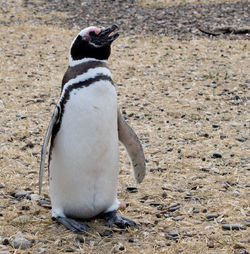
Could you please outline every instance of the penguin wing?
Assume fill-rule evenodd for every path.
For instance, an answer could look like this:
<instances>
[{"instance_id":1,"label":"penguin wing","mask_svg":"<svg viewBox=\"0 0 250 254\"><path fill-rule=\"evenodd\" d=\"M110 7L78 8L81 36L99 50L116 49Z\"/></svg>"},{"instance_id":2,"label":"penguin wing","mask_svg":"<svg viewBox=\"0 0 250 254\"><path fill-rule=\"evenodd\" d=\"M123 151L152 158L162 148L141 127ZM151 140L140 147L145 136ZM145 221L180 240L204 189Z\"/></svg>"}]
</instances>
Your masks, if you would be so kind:
<instances>
[{"instance_id":1,"label":"penguin wing","mask_svg":"<svg viewBox=\"0 0 250 254\"><path fill-rule=\"evenodd\" d=\"M145 158L141 143L140 142L136 134L131 127L127 124L125 120L121 114L119 108L118 110L118 134L120 142L124 145L127 151L132 163L134 172L135 178L138 183L140 183L143 181L146 171L146 167Z\"/></svg>"},{"instance_id":2,"label":"penguin wing","mask_svg":"<svg viewBox=\"0 0 250 254\"><path fill-rule=\"evenodd\" d=\"M55 108L52 116L48 127L46 132L42 148L41 153L40 171L39 172L39 195L41 194L42 188L42 182L44 170L45 159L46 157L46 152L48 144L51 138L53 127L54 125L57 121L59 117L59 114L60 110L59 106L56 106Z\"/></svg>"}]
</instances>

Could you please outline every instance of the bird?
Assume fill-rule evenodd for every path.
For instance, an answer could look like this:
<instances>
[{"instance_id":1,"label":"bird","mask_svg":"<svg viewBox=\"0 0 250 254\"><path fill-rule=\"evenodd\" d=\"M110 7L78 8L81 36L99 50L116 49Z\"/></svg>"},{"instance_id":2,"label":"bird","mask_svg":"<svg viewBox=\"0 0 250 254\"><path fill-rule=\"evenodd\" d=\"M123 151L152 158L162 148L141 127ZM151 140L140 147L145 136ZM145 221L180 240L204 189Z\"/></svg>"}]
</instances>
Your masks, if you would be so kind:
<instances>
[{"instance_id":1,"label":"bird","mask_svg":"<svg viewBox=\"0 0 250 254\"><path fill-rule=\"evenodd\" d=\"M135 179L139 184L143 181L146 171L145 157L141 143L135 132L128 124L123 117L118 106L116 89L107 62L111 52L111 43L119 37L117 25L112 25L106 28L91 26L80 31L72 42L69 52L69 65L62 79L61 93L48 126L42 147L39 177L39 192L41 196L44 170L47 148L50 143L48 160L49 178L49 192L52 208L52 219L63 225L68 229L76 233L84 233L89 227L85 220L93 218L101 218L106 221L106 225L110 227L115 225L120 228L124 228L137 225L132 219L122 216L118 210L120 202L117 197L117 189L119 169L119 141L124 145L129 156L133 168Z\"/></svg>"}]
</instances>

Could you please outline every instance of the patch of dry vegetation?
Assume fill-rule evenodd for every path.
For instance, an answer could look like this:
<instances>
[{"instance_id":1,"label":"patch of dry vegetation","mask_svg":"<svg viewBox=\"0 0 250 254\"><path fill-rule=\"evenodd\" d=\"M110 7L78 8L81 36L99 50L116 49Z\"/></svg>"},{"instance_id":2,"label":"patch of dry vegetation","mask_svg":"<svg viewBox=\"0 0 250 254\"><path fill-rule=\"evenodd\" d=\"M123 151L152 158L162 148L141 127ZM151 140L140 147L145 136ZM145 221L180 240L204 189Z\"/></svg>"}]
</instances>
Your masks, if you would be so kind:
<instances>
[{"instance_id":1,"label":"patch of dry vegetation","mask_svg":"<svg viewBox=\"0 0 250 254\"><path fill-rule=\"evenodd\" d=\"M38 192L38 173L41 145L51 114L60 92L61 79L68 63L68 49L72 39L78 31L65 29L54 26L43 26L36 23L1 25L0 57L1 61L0 78L1 133L0 182L1 186L0 193L0 240L6 237L10 239L21 230L25 237L32 241L32 247L25 250L15 250L9 245L0 244L0 250L6 249L13 253L36 253L39 248L45 248L45 253L63 253L67 252L94 253L233 253L243 253L249 250L249 223L245 220L250 217L249 182L250 178L249 147L249 41L241 40L237 41L204 39L194 39L190 41L181 41L155 35L122 37L114 43L110 65L117 88L119 103L124 115L138 134L143 144L147 161L147 175L144 182L138 188L138 193L129 193L125 188L129 186L136 186L129 170L130 166L127 156L122 147L118 196L131 204L122 214L137 221L139 227L123 230L105 228L102 220L92 220L89 224L91 228L88 235L80 239L85 243L80 243L74 234L55 224L50 218L50 209L38 206L36 200L14 198L11 193L22 189L29 194ZM245 225L246 230L234 231L222 231L222 223ZM218 218L210 221L205 216L216 213ZM222 158L213 158L213 153L219 153Z\"/></svg>"},{"instance_id":2,"label":"patch of dry vegetation","mask_svg":"<svg viewBox=\"0 0 250 254\"><path fill-rule=\"evenodd\" d=\"M176 6L184 4L207 4L207 3L211 4L215 3L219 3L236 2L233 0L214 0L210 1L204 0L168 0L136 0L137 4L143 6L147 5L158 6L164 5L171 6Z\"/></svg>"}]
</instances>

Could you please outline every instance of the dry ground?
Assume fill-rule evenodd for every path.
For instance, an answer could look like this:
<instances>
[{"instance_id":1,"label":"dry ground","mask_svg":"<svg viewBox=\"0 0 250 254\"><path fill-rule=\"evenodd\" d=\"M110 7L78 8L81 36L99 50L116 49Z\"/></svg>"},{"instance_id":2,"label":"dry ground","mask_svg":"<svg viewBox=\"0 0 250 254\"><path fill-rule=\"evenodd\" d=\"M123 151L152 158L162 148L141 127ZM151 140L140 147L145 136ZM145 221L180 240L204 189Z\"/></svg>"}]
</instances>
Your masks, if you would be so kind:
<instances>
[{"instance_id":1,"label":"dry ground","mask_svg":"<svg viewBox=\"0 0 250 254\"><path fill-rule=\"evenodd\" d=\"M89 223L91 228L88 235L83 237L84 244L76 240L77 236L50 220L50 209L38 205L36 200L28 200L29 195L22 199L13 197L16 192L22 190L28 194L37 193L38 172L42 140L53 109L60 92L60 82L68 63L67 56L70 43L79 30L55 25L43 25L41 21L27 22L16 22L22 20L27 20L31 12L20 5L20 1L15 1L7 7L2 5L1 13L6 21L16 11L11 24L0 24L0 57L1 61L0 78L1 145L0 166L0 250L7 250L11 253L58 253L72 252L77 253L178 253L245 254L250 251L249 224L250 215L249 114L249 68L249 41L206 38L194 38L188 41L150 34L122 36L114 43L110 65L117 88L119 103L125 117L138 134L143 144L147 161L147 175L142 185L136 186L131 173L127 156L122 148L121 156L118 197L129 202L129 207L122 213L138 222L138 226L127 230L107 229L102 220L94 220ZM25 250L15 249L2 240L7 237L10 241L20 230L32 243L32 247ZM242 225L246 230L226 231L221 228L224 223ZM138 187L138 193L129 193L126 187ZM216 213L218 218L210 221L205 216ZM213 153L219 153L222 158L214 158ZM41 19L52 18L39 13ZM43 192L48 193L46 180ZM62 13L52 13L56 17Z\"/></svg>"}]
</instances>

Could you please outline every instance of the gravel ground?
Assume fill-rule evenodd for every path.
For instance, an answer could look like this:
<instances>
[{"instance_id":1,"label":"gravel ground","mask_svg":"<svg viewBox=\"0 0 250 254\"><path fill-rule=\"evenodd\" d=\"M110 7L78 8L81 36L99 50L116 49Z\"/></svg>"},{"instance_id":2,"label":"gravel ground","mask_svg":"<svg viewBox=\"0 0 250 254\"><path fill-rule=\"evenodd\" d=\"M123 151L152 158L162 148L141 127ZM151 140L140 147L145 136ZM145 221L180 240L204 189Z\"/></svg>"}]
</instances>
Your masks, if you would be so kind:
<instances>
[{"instance_id":1,"label":"gravel ground","mask_svg":"<svg viewBox=\"0 0 250 254\"><path fill-rule=\"evenodd\" d=\"M246 35L227 35L211 37L199 32L192 20L201 20L194 15L203 15L205 26L214 27L222 25L243 27L247 25L248 2L221 1L208 5L200 3L180 4L160 6L148 1L139 2L119 1L84 2L76 1L73 6L64 1L19 1L0 1L0 55L1 63L0 74L1 150L0 163L0 253L123 253L171 253L249 254L250 199L249 106L249 55L250 45ZM117 89L119 104L126 119L136 131L143 144L147 161L147 175L143 183L137 186L129 170L130 166L125 151L121 148L118 196L130 204L122 213L138 222L138 227L125 230L105 227L102 220L92 220L89 224L91 228L87 235L75 235L53 222L50 217L50 205L46 179L44 185L44 196L38 197L38 173L42 140L54 106L59 95L61 80L68 63L67 56L70 43L79 30L92 23L106 25L114 22L120 25L121 37L114 43L109 63ZM172 25L165 26L163 21L169 19ZM82 15L76 10L83 10Z\"/></svg>"}]
</instances>

